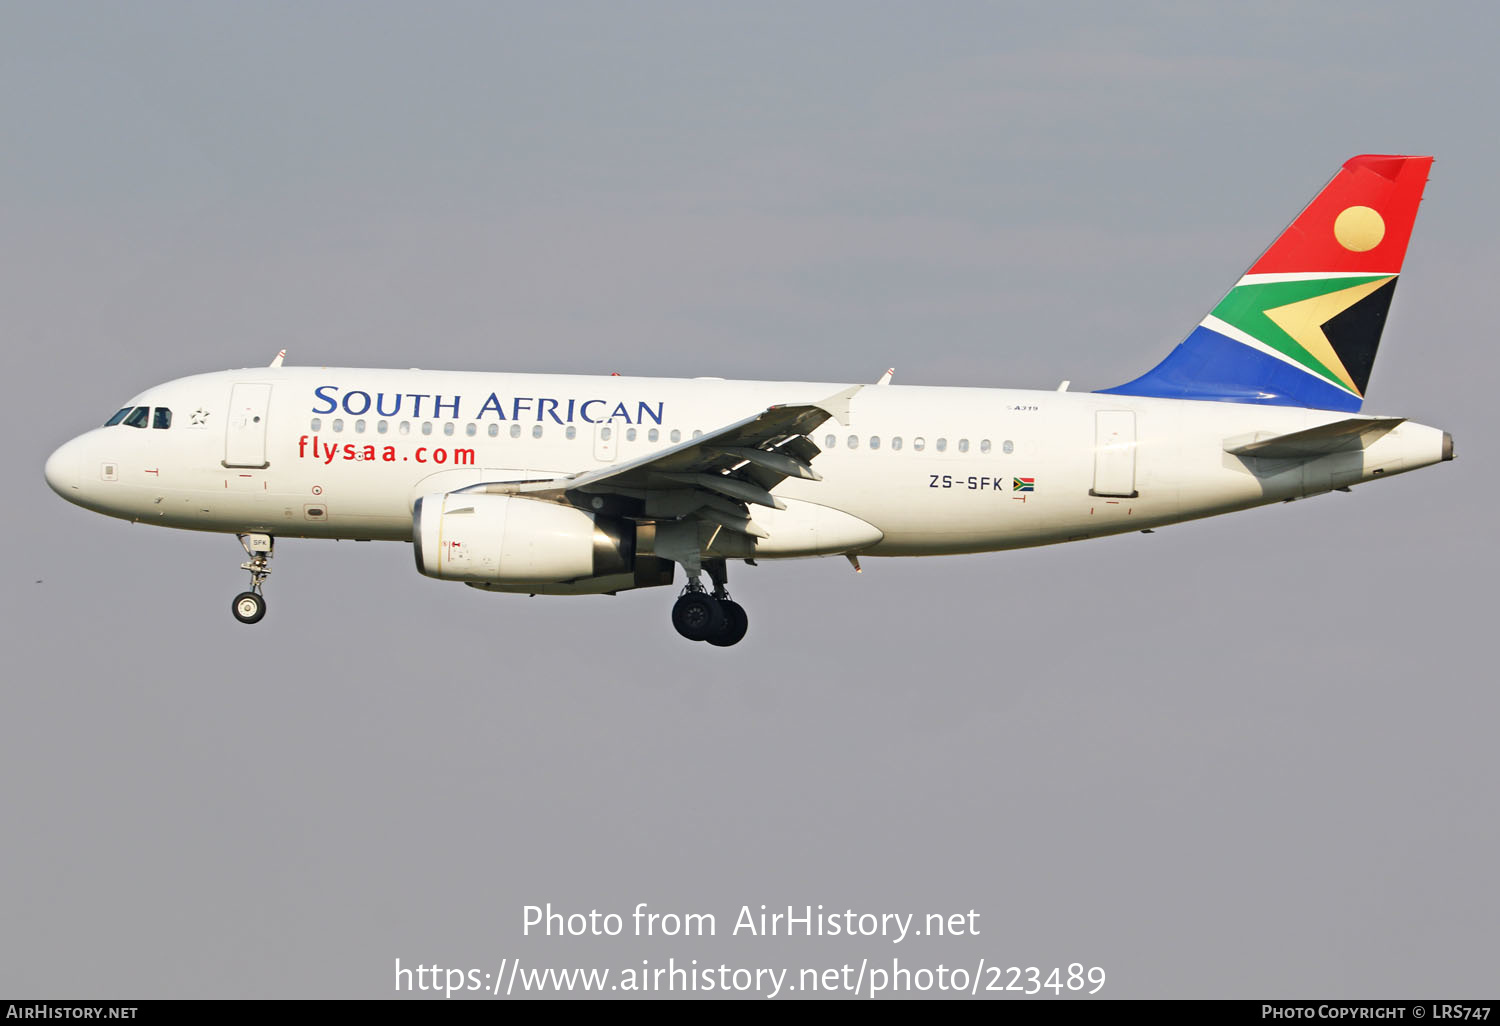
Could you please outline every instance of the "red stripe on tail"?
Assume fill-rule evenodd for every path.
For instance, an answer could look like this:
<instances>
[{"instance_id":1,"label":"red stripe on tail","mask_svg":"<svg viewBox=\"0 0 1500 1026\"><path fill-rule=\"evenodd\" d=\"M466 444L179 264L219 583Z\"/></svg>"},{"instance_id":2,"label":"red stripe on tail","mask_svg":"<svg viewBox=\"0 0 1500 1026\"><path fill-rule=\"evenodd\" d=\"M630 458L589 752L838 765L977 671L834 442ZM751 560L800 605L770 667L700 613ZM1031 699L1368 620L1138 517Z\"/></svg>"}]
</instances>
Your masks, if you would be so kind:
<instances>
[{"instance_id":1,"label":"red stripe on tail","mask_svg":"<svg viewBox=\"0 0 1500 1026\"><path fill-rule=\"evenodd\" d=\"M1339 172L1250 269L1251 274L1309 272L1340 273L1396 272L1400 270L1433 158L1425 156L1361 155L1348 160Z\"/></svg>"}]
</instances>

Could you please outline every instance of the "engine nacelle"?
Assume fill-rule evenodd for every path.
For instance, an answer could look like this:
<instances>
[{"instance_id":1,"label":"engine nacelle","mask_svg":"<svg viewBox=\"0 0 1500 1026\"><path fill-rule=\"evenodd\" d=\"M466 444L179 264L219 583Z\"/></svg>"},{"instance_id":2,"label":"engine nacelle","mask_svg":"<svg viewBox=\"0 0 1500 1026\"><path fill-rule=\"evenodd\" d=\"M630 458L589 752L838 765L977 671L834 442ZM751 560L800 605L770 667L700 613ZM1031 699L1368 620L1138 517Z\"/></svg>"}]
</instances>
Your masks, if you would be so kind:
<instances>
[{"instance_id":1,"label":"engine nacelle","mask_svg":"<svg viewBox=\"0 0 1500 1026\"><path fill-rule=\"evenodd\" d=\"M506 495L451 493L425 495L413 505L413 538L418 571L432 578L499 585L563 583L586 578L632 573L635 565L635 526L632 522L608 520L570 506Z\"/></svg>"}]
</instances>

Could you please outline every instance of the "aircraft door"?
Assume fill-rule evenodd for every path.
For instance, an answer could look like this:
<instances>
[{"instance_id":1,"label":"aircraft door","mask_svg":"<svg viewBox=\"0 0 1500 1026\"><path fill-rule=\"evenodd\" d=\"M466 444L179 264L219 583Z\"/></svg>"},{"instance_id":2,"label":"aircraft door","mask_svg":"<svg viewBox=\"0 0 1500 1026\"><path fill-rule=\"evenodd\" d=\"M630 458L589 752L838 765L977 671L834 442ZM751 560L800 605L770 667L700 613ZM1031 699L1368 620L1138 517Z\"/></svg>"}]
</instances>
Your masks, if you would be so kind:
<instances>
[{"instance_id":1,"label":"aircraft door","mask_svg":"<svg viewBox=\"0 0 1500 1026\"><path fill-rule=\"evenodd\" d=\"M1096 416L1096 435L1094 480L1090 495L1113 497L1134 497L1138 495L1135 482L1136 466L1136 425L1134 411L1097 411Z\"/></svg>"},{"instance_id":2,"label":"aircraft door","mask_svg":"<svg viewBox=\"0 0 1500 1026\"><path fill-rule=\"evenodd\" d=\"M612 424L596 424L594 439L594 456L597 461L604 462L612 462L616 458L619 427Z\"/></svg>"},{"instance_id":3,"label":"aircraft door","mask_svg":"<svg viewBox=\"0 0 1500 1026\"><path fill-rule=\"evenodd\" d=\"M269 465L266 455L266 437L271 385L238 383L233 386L227 420L224 466L263 469Z\"/></svg>"}]
</instances>

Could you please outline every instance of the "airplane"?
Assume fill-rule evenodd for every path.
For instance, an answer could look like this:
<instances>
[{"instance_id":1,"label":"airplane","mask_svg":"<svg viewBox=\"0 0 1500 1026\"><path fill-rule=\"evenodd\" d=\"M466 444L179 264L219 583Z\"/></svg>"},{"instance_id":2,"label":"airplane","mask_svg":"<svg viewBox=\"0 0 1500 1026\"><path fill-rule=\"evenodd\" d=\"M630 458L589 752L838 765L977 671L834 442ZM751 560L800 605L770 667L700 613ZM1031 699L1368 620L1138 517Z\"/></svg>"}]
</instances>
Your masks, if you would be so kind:
<instances>
[{"instance_id":1,"label":"airplane","mask_svg":"<svg viewBox=\"0 0 1500 1026\"><path fill-rule=\"evenodd\" d=\"M1359 413L1432 160L1427 156L1363 155L1351 158L1190 333L1154 368L1124 385L1085 392L895 385L888 370L875 385L285 366L284 351L269 366L194 375L147 388L97 428L64 443L46 460L45 479L62 498L87 509L133 522L238 535L250 586L232 600L232 614L247 625L262 620L275 537L410 541L420 574L493 592L582 596L673 585L679 566L686 581L672 609L672 624L684 638L726 648L745 637L749 617L727 592L728 563L817 556L896 557L989 552L1132 532L1339 490L1453 459L1452 435L1402 418Z\"/></svg>"}]
</instances>

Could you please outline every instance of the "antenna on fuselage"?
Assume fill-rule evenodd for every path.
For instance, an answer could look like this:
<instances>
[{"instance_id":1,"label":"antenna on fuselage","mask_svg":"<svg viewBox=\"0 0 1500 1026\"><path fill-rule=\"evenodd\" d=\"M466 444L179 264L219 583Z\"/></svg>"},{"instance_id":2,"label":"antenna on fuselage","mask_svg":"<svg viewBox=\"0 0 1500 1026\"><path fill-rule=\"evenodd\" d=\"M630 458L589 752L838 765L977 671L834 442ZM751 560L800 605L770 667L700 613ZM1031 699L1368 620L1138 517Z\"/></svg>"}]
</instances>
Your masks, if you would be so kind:
<instances>
[{"instance_id":1,"label":"antenna on fuselage","mask_svg":"<svg viewBox=\"0 0 1500 1026\"><path fill-rule=\"evenodd\" d=\"M282 366L287 351L283 347L268 365L272 368L278 368Z\"/></svg>"}]
</instances>

